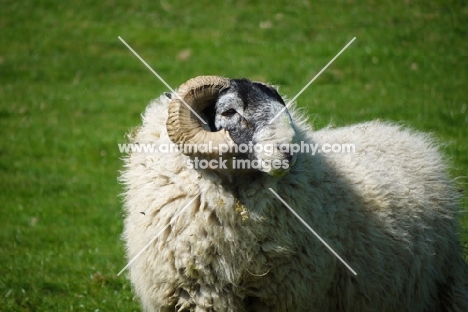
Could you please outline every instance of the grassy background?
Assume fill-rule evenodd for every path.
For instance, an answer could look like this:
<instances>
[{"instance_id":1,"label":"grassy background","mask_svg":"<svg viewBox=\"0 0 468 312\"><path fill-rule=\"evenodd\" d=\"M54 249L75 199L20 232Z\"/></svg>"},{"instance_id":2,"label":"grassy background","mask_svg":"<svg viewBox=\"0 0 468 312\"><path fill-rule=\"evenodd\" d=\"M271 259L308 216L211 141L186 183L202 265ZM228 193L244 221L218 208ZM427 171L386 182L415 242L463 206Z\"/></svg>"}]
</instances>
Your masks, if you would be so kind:
<instances>
[{"instance_id":1,"label":"grassy background","mask_svg":"<svg viewBox=\"0 0 468 312\"><path fill-rule=\"evenodd\" d=\"M468 7L465 1L389 1L264 1L127 1L81 1L73 4L57 1L20 1L2 0L0 15L0 311L140 311L126 278L115 275L125 264L120 234L122 230L121 189L116 177L122 164L116 143L124 143L124 134L140 122L140 114L150 100L167 90L157 79L116 37L122 36L173 88L196 75L209 74L257 79L281 85L280 91L291 98L353 37L358 38L308 90L299 97L298 105L305 108L318 129L332 123L342 125L376 118L397 121L419 130L431 132L447 145L443 150L451 160L453 177L459 177L460 188L468 192L468 101L466 95L468 76ZM460 212L462 240L468 245L468 205L465 199Z\"/></svg>"}]
</instances>

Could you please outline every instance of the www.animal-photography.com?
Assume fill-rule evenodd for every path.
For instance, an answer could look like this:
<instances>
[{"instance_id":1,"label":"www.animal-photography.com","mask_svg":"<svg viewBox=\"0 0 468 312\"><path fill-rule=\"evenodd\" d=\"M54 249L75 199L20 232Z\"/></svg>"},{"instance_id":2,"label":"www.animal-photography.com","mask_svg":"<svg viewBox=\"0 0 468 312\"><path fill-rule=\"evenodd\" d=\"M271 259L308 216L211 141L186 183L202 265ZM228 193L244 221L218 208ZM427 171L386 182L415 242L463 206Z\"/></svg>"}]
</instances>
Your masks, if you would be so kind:
<instances>
[{"instance_id":1,"label":"www.animal-photography.com","mask_svg":"<svg viewBox=\"0 0 468 312\"><path fill-rule=\"evenodd\" d=\"M235 1L115 1L70 3L39 1L4 2L0 11L0 129L0 197L2 204L0 259L0 311L356 311L468 311L468 106L465 89L468 79L467 5L462 1Z\"/></svg>"}]
</instances>

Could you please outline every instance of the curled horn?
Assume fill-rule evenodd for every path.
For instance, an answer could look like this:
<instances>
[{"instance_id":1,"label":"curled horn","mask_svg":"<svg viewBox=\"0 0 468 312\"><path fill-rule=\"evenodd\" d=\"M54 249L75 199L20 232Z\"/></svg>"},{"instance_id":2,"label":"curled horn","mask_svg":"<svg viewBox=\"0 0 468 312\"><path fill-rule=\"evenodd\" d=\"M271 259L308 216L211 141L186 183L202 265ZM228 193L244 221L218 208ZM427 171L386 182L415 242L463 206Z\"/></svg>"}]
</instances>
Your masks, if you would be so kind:
<instances>
[{"instance_id":1,"label":"curled horn","mask_svg":"<svg viewBox=\"0 0 468 312\"><path fill-rule=\"evenodd\" d=\"M206 131L202 126L202 122L198 118L207 107L214 104L218 95L221 90L230 86L230 80L225 78L216 76L201 76L191 79L180 86L178 90L178 96L174 96L169 105L168 112L168 118L166 124L166 128L170 139L173 143L181 145L183 154L190 156L201 156L207 158L216 158L219 154L218 150L223 145L229 147L235 144L227 131L223 129L217 132ZM194 149L194 146L200 146L202 143L213 148L206 150ZM189 107L199 115L197 117L189 108Z\"/></svg>"}]
</instances>

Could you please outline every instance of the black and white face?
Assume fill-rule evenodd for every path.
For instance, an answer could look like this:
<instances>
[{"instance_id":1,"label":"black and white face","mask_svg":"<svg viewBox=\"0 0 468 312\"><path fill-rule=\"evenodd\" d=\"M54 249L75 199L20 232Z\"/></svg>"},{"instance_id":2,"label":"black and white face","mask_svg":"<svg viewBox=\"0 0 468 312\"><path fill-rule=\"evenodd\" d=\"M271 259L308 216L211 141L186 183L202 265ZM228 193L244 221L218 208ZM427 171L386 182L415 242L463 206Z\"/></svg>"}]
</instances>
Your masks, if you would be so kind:
<instances>
[{"instance_id":1,"label":"black and white face","mask_svg":"<svg viewBox=\"0 0 468 312\"><path fill-rule=\"evenodd\" d=\"M276 90L272 87L258 82L253 82L246 79L233 79L229 88L222 90L216 102L212 127L217 131L224 129L228 131L234 142L238 145L244 144L257 147L246 155L248 159L271 162L272 161L282 162L286 161L291 166L294 164L295 156L289 153L281 152L278 147L282 144L290 144L294 143L295 133L289 113L285 108L285 104L283 100ZM272 171L266 167L264 171L272 175L281 175L287 172L287 170Z\"/></svg>"}]
</instances>

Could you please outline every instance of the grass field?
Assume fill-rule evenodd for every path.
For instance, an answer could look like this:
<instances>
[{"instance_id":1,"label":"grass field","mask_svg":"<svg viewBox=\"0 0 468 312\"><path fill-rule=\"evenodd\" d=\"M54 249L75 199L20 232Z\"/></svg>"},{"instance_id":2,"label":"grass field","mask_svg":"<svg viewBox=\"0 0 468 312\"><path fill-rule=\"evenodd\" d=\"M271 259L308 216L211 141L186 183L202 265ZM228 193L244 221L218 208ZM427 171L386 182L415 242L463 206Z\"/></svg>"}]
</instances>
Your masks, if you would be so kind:
<instances>
[{"instance_id":1,"label":"grass field","mask_svg":"<svg viewBox=\"0 0 468 312\"><path fill-rule=\"evenodd\" d=\"M125 276L115 275L126 264L120 236L122 229L121 188L117 180L122 163L117 144L125 142L124 134L140 122L140 114L150 100L167 90L147 68L117 39L120 35L174 88L191 77L204 74L215 74L230 77L246 77L280 85L280 92L291 98L354 36L358 39L298 98L298 105L306 109L316 129L328 124L343 125L376 118L397 121L416 129L433 133L444 145L444 150L452 165L451 172L464 192L468 194L468 104L466 87L468 82L468 6L465 1L388 1L254 1L88 1L67 4L63 1L19 1L3 0L0 12L0 311L141 311ZM462 203L460 215L462 243L468 248L468 204L466 200Z\"/></svg>"}]
</instances>

